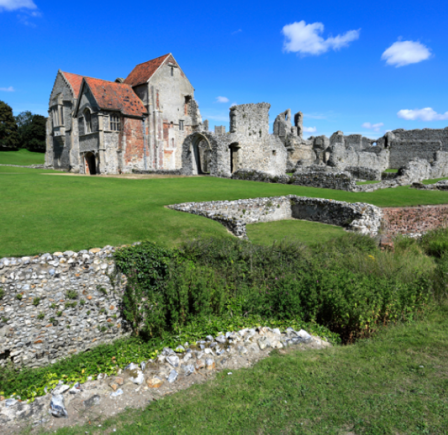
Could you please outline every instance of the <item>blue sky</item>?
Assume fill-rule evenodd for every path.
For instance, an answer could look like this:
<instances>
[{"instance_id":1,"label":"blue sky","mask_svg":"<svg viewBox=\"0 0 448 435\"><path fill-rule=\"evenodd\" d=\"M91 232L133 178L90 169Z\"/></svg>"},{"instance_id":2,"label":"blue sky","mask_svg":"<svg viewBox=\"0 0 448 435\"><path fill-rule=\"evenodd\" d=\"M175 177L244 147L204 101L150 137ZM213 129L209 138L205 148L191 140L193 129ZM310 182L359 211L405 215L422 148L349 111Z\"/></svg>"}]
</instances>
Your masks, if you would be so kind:
<instances>
[{"instance_id":1,"label":"blue sky","mask_svg":"<svg viewBox=\"0 0 448 435\"><path fill-rule=\"evenodd\" d=\"M448 2L403 0L301 2L285 0L278 2L258 0L197 1L135 2L96 1L58 2L43 0L0 0L0 99L12 105L15 115L25 110L46 115L49 96L58 69L108 80L126 76L137 64L171 51L194 86L203 118L210 120L211 125L228 125L228 108L235 103L268 102L272 105L270 114L272 122L278 113L290 108L294 113L301 110L308 135L332 134L336 130L376 137L396 128L443 128L448 126Z\"/></svg>"}]
</instances>

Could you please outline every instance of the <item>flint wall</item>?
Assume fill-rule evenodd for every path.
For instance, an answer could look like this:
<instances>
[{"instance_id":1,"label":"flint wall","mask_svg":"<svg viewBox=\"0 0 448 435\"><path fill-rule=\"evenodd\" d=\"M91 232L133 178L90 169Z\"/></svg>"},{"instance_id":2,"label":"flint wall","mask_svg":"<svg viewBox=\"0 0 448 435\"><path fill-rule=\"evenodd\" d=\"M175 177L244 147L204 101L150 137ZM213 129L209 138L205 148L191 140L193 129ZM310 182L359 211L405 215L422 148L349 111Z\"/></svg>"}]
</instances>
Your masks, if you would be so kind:
<instances>
[{"instance_id":1,"label":"flint wall","mask_svg":"<svg viewBox=\"0 0 448 435\"><path fill-rule=\"evenodd\" d=\"M88 251L56 253L33 257L11 258L0 258L0 287L4 296L0 300L0 367L11 361L16 365L25 365L31 367L44 366L57 360L89 349L99 344L106 343L129 333L120 313L125 281L124 277L116 274L112 255L115 248L105 247Z\"/></svg>"}]
</instances>

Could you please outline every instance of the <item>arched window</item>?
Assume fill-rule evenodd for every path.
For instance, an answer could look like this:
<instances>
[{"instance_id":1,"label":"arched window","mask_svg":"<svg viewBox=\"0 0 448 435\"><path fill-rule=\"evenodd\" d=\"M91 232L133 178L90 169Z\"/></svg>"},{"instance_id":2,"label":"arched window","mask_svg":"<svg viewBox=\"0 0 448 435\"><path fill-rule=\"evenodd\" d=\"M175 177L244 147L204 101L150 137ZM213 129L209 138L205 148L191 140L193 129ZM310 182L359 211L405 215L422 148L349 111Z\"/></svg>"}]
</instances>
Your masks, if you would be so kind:
<instances>
[{"instance_id":1,"label":"arched window","mask_svg":"<svg viewBox=\"0 0 448 435\"><path fill-rule=\"evenodd\" d=\"M92 127L91 114L90 110L86 108L83 113L84 117L85 127L85 133L91 133L92 131Z\"/></svg>"}]
</instances>

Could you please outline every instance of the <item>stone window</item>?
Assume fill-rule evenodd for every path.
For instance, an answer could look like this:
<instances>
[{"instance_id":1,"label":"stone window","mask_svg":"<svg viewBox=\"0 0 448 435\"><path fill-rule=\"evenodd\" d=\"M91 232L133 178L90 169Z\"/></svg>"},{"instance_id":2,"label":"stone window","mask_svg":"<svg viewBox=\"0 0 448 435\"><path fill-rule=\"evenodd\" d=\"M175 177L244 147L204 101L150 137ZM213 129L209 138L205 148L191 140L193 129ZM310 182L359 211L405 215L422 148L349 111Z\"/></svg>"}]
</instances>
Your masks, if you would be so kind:
<instances>
[{"instance_id":1,"label":"stone window","mask_svg":"<svg viewBox=\"0 0 448 435\"><path fill-rule=\"evenodd\" d=\"M172 65L170 68L171 72L171 75L173 78L174 74L174 68Z\"/></svg>"},{"instance_id":2,"label":"stone window","mask_svg":"<svg viewBox=\"0 0 448 435\"><path fill-rule=\"evenodd\" d=\"M112 114L114 115L110 115L110 129L113 131L120 131L121 129L121 120L120 115L118 115Z\"/></svg>"},{"instance_id":3,"label":"stone window","mask_svg":"<svg viewBox=\"0 0 448 435\"><path fill-rule=\"evenodd\" d=\"M179 130L182 130L180 131L184 130L184 120L179 120Z\"/></svg>"},{"instance_id":4,"label":"stone window","mask_svg":"<svg viewBox=\"0 0 448 435\"><path fill-rule=\"evenodd\" d=\"M171 140L171 147L174 148L175 148L175 140L173 137Z\"/></svg>"},{"instance_id":5,"label":"stone window","mask_svg":"<svg viewBox=\"0 0 448 435\"><path fill-rule=\"evenodd\" d=\"M92 123L91 114L90 110L86 108L83 113L84 118L85 130L85 134L91 133L92 131Z\"/></svg>"},{"instance_id":6,"label":"stone window","mask_svg":"<svg viewBox=\"0 0 448 435\"><path fill-rule=\"evenodd\" d=\"M54 126L59 126L59 117L58 108L56 107L55 106L52 110L53 127Z\"/></svg>"}]
</instances>

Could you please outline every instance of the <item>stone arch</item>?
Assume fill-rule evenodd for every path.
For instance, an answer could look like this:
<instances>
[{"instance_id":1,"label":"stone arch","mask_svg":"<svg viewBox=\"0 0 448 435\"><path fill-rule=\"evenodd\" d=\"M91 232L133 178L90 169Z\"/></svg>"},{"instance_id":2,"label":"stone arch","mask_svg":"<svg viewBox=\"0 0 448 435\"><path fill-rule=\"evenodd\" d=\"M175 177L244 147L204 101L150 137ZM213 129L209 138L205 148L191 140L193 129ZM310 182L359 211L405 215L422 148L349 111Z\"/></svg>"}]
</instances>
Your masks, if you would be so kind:
<instances>
[{"instance_id":1,"label":"stone arch","mask_svg":"<svg viewBox=\"0 0 448 435\"><path fill-rule=\"evenodd\" d=\"M187 175L195 175L213 173L213 158L214 150L216 150L216 144L212 134L207 132L195 132L185 138L182 147L182 172Z\"/></svg>"}]
</instances>

